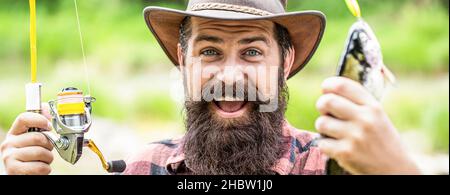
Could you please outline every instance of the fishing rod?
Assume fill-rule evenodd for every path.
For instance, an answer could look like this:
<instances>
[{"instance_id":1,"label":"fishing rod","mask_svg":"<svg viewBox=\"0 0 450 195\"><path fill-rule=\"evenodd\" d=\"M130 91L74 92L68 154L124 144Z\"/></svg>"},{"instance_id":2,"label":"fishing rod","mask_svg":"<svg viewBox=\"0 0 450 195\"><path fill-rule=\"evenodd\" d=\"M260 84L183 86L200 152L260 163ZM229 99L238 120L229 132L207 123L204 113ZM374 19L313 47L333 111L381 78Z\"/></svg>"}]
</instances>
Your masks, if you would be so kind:
<instances>
[{"instance_id":1,"label":"fishing rod","mask_svg":"<svg viewBox=\"0 0 450 195\"><path fill-rule=\"evenodd\" d=\"M127 166L123 160L113 161L106 161L102 153L92 139L86 139L84 136L89 130L92 124L92 105L97 99L91 96L90 85L88 74L88 70L84 48L83 39L79 17L78 10L77 0L74 0L74 3L83 58L87 87L88 85L88 94L84 95L83 91L74 87L67 87L57 94L57 98L48 102L50 109L52 127L59 136L50 133L38 128L30 128L27 132L39 132L45 135L57 151L61 158L70 163L75 165L82 155L83 147L87 147L97 155L101 162L103 167L106 171L111 173L116 172L123 172ZM37 61L36 4L36 0L29 0L30 12L30 28L31 82L25 85L26 93L26 111L42 114L41 97L42 84L37 81Z\"/></svg>"}]
</instances>

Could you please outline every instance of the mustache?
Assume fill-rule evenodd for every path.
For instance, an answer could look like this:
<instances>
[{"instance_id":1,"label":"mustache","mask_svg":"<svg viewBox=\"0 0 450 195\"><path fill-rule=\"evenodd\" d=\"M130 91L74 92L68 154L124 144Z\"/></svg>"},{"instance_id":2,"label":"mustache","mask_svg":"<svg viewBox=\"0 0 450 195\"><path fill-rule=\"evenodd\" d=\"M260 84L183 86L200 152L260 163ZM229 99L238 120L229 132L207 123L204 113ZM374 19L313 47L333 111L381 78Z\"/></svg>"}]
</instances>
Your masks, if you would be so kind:
<instances>
[{"instance_id":1,"label":"mustache","mask_svg":"<svg viewBox=\"0 0 450 195\"><path fill-rule=\"evenodd\" d=\"M202 100L206 102L219 101L243 101L259 103L267 103L270 99L259 90L256 84L251 81L243 82L245 81L236 81L230 84L218 79L213 79L210 81L208 81L202 89L201 94L202 92Z\"/></svg>"}]
</instances>

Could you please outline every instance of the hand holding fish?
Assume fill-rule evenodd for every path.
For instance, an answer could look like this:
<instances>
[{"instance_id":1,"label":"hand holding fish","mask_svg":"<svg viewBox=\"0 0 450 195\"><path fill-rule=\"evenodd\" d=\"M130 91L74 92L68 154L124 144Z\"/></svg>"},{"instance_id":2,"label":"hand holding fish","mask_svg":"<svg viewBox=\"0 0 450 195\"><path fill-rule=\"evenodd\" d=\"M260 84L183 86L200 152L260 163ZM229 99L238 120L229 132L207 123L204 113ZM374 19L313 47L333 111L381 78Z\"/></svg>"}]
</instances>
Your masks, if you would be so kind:
<instances>
[{"instance_id":1,"label":"hand holding fish","mask_svg":"<svg viewBox=\"0 0 450 195\"><path fill-rule=\"evenodd\" d=\"M371 94L359 83L350 79L342 77L333 77L324 81L322 88L324 94L317 102L317 108L321 114L316 123L316 128L321 134L330 137L325 139L320 140L318 144L320 149L327 155L337 161L341 167L353 174L420 174L420 171L401 142L398 132L383 109L378 100Z\"/></svg>"},{"instance_id":2,"label":"hand holding fish","mask_svg":"<svg viewBox=\"0 0 450 195\"><path fill-rule=\"evenodd\" d=\"M401 142L398 132L383 109L380 102L387 86L395 82L395 77L384 63L380 45L372 29L361 17L361 11L356 0L346 0L348 7L357 20L351 27L344 51L338 66L337 77L329 78L322 84L323 96L318 99L316 107L322 115L316 121L316 128L325 139L320 140L318 144L320 149L331 158L326 163L326 174L336 175L349 173L356 174L419 174L420 171Z\"/></svg>"}]
</instances>

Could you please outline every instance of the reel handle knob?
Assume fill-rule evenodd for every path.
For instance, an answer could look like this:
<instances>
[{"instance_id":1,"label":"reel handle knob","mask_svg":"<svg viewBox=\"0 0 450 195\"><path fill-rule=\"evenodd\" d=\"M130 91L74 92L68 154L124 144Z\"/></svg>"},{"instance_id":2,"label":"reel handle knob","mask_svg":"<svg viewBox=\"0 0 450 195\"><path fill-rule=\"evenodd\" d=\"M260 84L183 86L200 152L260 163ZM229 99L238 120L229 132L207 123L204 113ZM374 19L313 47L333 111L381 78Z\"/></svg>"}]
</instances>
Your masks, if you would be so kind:
<instances>
[{"instance_id":1,"label":"reel handle knob","mask_svg":"<svg viewBox=\"0 0 450 195\"><path fill-rule=\"evenodd\" d=\"M110 161L106 164L108 164L108 169L106 170L110 173L122 173L126 168L126 164L124 160L117 160L115 161Z\"/></svg>"}]
</instances>

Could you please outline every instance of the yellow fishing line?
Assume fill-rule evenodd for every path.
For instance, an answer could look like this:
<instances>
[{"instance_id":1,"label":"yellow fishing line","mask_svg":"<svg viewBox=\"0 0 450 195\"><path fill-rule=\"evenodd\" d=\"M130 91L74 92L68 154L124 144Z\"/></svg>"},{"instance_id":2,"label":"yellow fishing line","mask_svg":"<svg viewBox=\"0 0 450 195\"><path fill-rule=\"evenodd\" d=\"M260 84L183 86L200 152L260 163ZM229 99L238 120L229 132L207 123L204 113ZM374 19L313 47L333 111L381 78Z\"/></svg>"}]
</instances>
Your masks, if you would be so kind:
<instances>
[{"instance_id":1,"label":"yellow fishing line","mask_svg":"<svg viewBox=\"0 0 450 195\"><path fill-rule=\"evenodd\" d=\"M31 82L36 84L37 80L37 58L36 29L36 1L34 0L29 0L30 12L30 49L31 59L30 57L31 63Z\"/></svg>"},{"instance_id":2,"label":"yellow fishing line","mask_svg":"<svg viewBox=\"0 0 450 195\"><path fill-rule=\"evenodd\" d=\"M74 4L75 8L76 17L78 29L80 42L83 59L84 67L85 79L87 86L88 90L88 94L86 95L90 96L91 94L90 82L88 68L85 51L84 46L83 35L81 29L80 20L79 16L77 0L74 0Z\"/></svg>"},{"instance_id":3,"label":"yellow fishing line","mask_svg":"<svg viewBox=\"0 0 450 195\"><path fill-rule=\"evenodd\" d=\"M84 114L85 110L84 111L85 106L84 102L79 102L81 103L63 103L57 104L57 111L59 115L69 115Z\"/></svg>"},{"instance_id":4,"label":"yellow fishing line","mask_svg":"<svg viewBox=\"0 0 450 195\"><path fill-rule=\"evenodd\" d=\"M360 18L361 16L361 12L360 7L357 0L345 0L346 3L348 8L352 14L356 17Z\"/></svg>"}]
</instances>

